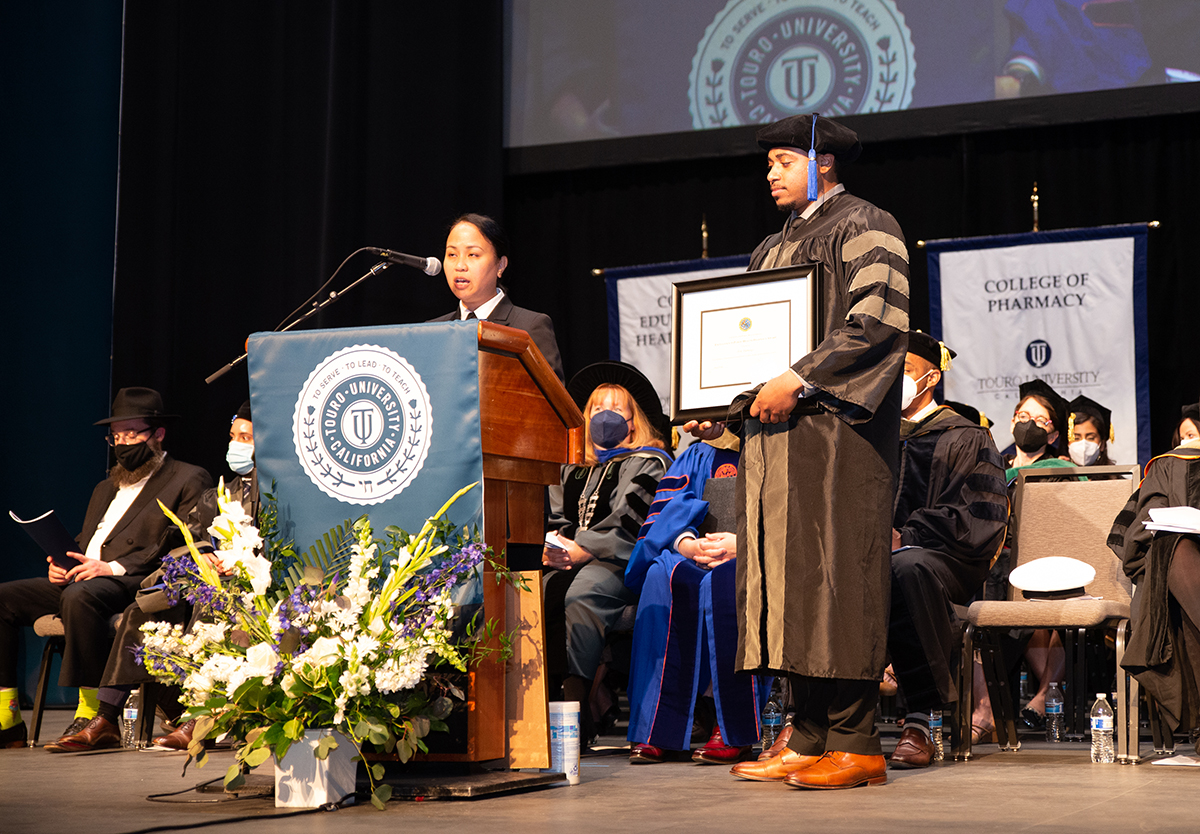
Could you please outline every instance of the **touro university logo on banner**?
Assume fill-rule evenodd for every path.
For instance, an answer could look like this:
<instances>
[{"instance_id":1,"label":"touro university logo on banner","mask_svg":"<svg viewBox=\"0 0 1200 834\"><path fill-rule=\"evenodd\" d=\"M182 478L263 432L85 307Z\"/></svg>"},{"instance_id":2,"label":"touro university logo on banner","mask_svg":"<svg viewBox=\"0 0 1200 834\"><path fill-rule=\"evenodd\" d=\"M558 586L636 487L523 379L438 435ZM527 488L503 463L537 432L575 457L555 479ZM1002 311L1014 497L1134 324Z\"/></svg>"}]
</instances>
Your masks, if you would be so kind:
<instances>
[{"instance_id":1,"label":"touro university logo on banner","mask_svg":"<svg viewBox=\"0 0 1200 834\"><path fill-rule=\"evenodd\" d=\"M694 129L770 123L787 116L815 112L831 117L857 113L899 110L910 106L915 78L915 57L911 34L902 14L891 0L731 0L709 26L695 54L689 81L691 114Z\"/></svg>"},{"instance_id":2,"label":"touro university logo on banner","mask_svg":"<svg viewBox=\"0 0 1200 834\"><path fill-rule=\"evenodd\" d=\"M1031 366L1035 368L1041 368L1046 366L1049 362L1052 355L1052 351L1050 345L1044 340L1038 339L1029 343L1026 349L1026 359Z\"/></svg>"},{"instance_id":3,"label":"touro university logo on banner","mask_svg":"<svg viewBox=\"0 0 1200 834\"><path fill-rule=\"evenodd\" d=\"M374 345L353 345L331 354L312 369L297 398L293 424L293 440L301 467L316 486L331 497L347 503L368 505L380 503L402 492L416 478L428 454L432 432L431 401L421 377L405 359L389 349Z\"/></svg>"}]
</instances>

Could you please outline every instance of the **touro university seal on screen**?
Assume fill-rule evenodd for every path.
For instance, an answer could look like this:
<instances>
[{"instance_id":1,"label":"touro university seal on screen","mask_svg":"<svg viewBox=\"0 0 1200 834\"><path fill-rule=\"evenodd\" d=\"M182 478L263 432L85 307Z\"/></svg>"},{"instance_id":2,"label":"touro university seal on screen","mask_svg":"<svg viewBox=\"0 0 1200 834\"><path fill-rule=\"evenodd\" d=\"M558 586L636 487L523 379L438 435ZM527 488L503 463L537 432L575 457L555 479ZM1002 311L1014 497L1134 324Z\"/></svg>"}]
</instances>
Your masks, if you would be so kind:
<instances>
[{"instance_id":1,"label":"touro university seal on screen","mask_svg":"<svg viewBox=\"0 0 1200 834\"><path fill-rule=\"evenodd\" d=\"M334 352L314 367L298 396L294 413L293 436L298 461L313 483L327 495L347 503L369 505L383 502L402 492L416 478L428 454L432 432L431 401L421 378L407 361L389 349L375 345L354 345Z\"/></svg>"},{"instance_id":2,"label":"touro university seal on screen","mask_svg":"<svg viewBox=\"0 0 1200 834\"><path fill-rule=\"evenodd\" d=\"M709 26L695 53L689 79L690 113L696 130L751 124L767 124L792 115L815 112L829 117L905 109L911 105L915 74L915 53L910 31L893 0L730 0Z\"/></svg>"}]
</instances>

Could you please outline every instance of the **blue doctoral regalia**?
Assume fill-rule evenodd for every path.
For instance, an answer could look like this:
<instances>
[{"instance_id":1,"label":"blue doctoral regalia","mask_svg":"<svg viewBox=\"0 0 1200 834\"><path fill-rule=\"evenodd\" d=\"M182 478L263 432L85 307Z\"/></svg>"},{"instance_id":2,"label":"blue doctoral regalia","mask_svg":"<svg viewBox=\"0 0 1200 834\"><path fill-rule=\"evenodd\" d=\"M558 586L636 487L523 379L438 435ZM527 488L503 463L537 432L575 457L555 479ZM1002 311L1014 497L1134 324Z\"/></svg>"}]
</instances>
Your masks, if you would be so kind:
<instances>
[{"instance_id":1,"label":"blue doctoral regalia","mask_svg":"<svg viewBox=\"0 0 1200 834\"><path fill-rule=\"evenodd\" d=\"M625 583L632 590L640 593L628 690L630 704L629 741L674 750L689 750L695 700L712 681L718 724L726 744L737 747L753 744L760 738L760 712L769 694L769 678L734 673L738 627L736 603L736 559L709 571L677 553L674 542L686 530L695 534L708 514L708 502L702 498L709 477L736 477L738 453L700 442L689 446L662 478L626 570Z\"/></svg>"}]
</instances>

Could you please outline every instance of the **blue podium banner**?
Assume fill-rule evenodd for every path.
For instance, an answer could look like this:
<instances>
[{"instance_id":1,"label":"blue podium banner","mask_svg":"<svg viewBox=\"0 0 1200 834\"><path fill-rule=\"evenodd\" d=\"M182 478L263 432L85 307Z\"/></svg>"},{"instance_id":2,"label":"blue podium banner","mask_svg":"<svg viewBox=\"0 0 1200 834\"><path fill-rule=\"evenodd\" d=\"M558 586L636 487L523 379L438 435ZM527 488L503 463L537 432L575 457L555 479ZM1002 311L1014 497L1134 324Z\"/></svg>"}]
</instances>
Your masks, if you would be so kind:
<instances>
[{"instance_id":1,"label":"blue podium banner","mask_svg":"<svg viewBox=\"0 0 1200 834\"><path fill-rule=\"evenodd\" d=\"M479 418L477 323L446 322L282 333L256 333L249 339L249 369L257 467L262 490L269 491L273 482L282 533L304 550L332 527L368 512L377 531L393 523L413 533L459 488L478 481L481 486L461 497L448 515L459 527L482 523L482 459Z\"/></svg>"}]
</instances>

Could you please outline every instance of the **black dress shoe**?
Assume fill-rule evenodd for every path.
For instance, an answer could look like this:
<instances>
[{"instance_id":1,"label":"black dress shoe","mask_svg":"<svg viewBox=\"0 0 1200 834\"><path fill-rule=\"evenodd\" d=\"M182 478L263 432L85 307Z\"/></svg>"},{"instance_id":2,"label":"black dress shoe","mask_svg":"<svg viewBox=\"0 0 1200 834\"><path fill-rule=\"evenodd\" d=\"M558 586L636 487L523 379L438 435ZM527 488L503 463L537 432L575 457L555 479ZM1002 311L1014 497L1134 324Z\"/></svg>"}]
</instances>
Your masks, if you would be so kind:
<instances>
[{"instance_id":1,"label":"black dress shoe","mask_svg":"<svg viewBox=\"0 0 1200 834\"><path fill-rule=\"evenodd\" d=\"M27 725L22 721L7 729L0 731L0 749L4 749L17 748L26 746L28 736Z\"/></svg>"},{"instance_id":2,"label":"black dress shoe","mask_svg":"<svg viewBox=\"0 0 1200 834\"><path fill-rule=\"evenodd\" d=\"M120 747L122 743L121 734L118 728L112 722L101 716L97 716L90 721L80 732L60 738L55 749L50 752L79 752Z\"/></svg>"},{"instance_id":3,"label":"black dress shoe","mask_svg":"<svg viewBox=\"0 0 1200 834\"><path fill-rule=\"evenodd\" d=\"M90 723L91 719L77 716L59 737L59 738L44 745L44 749L54 752L60 752L59 747L59 742L64 738L75 735L80 732Z\"/></svg>"},{"instance_id":4,"label":"black dress shoe","mask_svg":"<svg viewBox=\"0 0 1200 834\"><path fill-rule=\"evenodd\" d=\"M1046 720L1044 715L1029 708L1023 708L1016 722L1016 727L1019 732L1044 732L1046 728Z\"/></svg>"}]
</instances>

